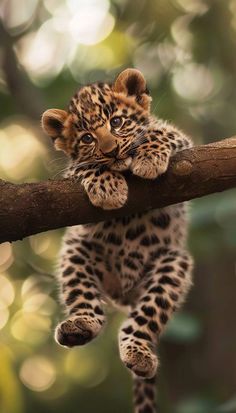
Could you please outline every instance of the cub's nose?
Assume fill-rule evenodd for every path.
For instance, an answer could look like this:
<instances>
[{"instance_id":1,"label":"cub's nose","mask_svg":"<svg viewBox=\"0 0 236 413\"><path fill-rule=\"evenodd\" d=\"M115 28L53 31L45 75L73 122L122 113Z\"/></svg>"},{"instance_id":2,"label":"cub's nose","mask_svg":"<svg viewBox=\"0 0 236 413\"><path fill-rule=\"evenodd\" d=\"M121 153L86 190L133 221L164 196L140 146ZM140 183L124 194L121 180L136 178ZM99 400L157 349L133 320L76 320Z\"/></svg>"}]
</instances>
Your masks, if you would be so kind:
<instances>
[{"instance_id":1,"label":"cub's nose","mask_svg":"<svg viewBox=\"0 0 236 413\"><path fill-rule=\"evenodd\" d=\"M119 147L117 145L114 149L108 152L104 152L103 150L103 154L109 157L116 157L119 151Z\"/></svg>"}]
</instances>

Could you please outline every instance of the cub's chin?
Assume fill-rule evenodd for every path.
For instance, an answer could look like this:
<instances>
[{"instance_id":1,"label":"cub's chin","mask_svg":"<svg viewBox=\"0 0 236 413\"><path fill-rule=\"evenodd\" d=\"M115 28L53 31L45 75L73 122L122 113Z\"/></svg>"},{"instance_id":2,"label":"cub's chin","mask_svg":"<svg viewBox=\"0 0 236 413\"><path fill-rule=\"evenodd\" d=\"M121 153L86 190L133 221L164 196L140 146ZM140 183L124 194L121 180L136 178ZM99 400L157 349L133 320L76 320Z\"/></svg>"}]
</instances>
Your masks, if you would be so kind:
<instances>
[{"instance_id":1,"label":"cub's chin","mask_svg":"<svg viewBox=\"0 0 236 413\"><path fill-rule=\"evenodd\" d=\"M132 162L132 158L130 157L128 157L124 159L118 159L114 160L112 164L110 165L110 169L114 171L124 171L130 168Z\"/></svg>"}]
</instances>

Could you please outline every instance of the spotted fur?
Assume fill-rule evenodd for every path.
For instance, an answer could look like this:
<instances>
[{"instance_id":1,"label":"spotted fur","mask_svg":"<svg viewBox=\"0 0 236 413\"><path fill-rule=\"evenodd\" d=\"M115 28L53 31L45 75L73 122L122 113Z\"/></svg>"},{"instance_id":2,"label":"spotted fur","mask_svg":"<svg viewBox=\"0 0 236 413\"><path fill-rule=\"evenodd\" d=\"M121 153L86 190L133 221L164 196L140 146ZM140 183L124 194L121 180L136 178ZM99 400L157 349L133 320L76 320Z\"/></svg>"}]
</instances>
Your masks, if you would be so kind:
<instances>
[{"instance_id":1,"label":"spotted fur","mask_svg":"<svg viewBox=\"0 0 236 413\"><path fill-rule=\"evenodd\" d=\"M57 342L64 346L70 347L87 343L98 335L105 323L104 302L111 301L116 305L126 309L127 317L120 329L119 336L120 357L127 368L131 370L134 380L134 405L135 413L155 413L155 378L158 365L157 350L160 336L173 313L183 302L191 284L192 260L186 248L186 234L187 226L185 204L179 204L174 206L98 223L71 227L66 232L61 253L59 277L63 300L68 314L66 319L57 326L55 335ZM191 146L191 140L174 126L154 117L150 113L150 98L144 77L138 70L128 69L120 74L113 84L98 83L82 87L71 100L68 112L56 109L52 109L45 112L42 119L43 128L52 138L56 148L65 151L70 160L66 176L70 176L79 179L93 205L106 209L121 208L128 198L128 188L125 177L125 171L129 170L140 178L155 179L166 171L171 156L176 152Z\"/></svg>"}]
</instances>

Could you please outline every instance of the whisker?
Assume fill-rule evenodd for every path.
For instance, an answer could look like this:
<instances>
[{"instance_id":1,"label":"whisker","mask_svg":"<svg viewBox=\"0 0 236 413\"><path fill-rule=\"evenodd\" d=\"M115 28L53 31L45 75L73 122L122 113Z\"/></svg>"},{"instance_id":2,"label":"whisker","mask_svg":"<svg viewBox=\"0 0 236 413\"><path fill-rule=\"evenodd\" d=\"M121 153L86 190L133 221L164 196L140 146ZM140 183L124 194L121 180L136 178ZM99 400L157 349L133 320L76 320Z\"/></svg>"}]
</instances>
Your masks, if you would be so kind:
<instances>
[{"instance_id":1,"label":"whisker","mask_svg":"<svg viewBox=\"0 0 236 413\"><path fill-rule=\"evenodd\" d=\"M123 152L122 150L121 153L122 155L126 154L129 155L133 155L135 152L136 148L143 144L147 142L147 140L145 136L146 132L144 129L141 134L137 137L139 138L134 138L133 142L130 144L128 148L124 148Z\"/></svg>"},{"instance_id":2,"label":"whisker","mask_svg":"<svg viewBox=\"0 0 236 413\"><path fill-rule=\"evenodd\" d=\"M83 167L93 166L95 167L99 165L108 163L110 161L106 160L95 160L93 161L85 161L81 163L76 166L76 169L85 168Z\"/></svg>"},{"instance_id":3,"label":"whisker","mask_svg":"<svg viewBox=\"0 0 236 413\"><path fill-rule=\"evenodd\" d=\"M55 179L57 176L62 174L68 170L68 166L59 171L51 177L53 178L51 179Z\"/></svg>"}]
</instances>

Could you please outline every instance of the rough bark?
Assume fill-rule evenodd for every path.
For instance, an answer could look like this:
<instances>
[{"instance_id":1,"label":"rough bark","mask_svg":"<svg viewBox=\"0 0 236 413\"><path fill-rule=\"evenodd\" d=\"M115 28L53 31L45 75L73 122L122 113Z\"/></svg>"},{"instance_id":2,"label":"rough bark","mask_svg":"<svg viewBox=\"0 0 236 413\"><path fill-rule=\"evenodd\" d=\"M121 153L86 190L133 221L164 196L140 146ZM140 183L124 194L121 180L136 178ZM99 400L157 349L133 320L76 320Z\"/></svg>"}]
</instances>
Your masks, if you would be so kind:
<instances>
[{"instance_id":1,"label":"rough bark","mask_svg":"<svg viewBox=\"0 0 236 413\"><path fill-rule=\"evenodd\" d=\"M30 235L57 228L74 225L101 221L142 211L166 206L199 197L216 192L220 192L230 188L236 187L236 136L219 142L195 147L178 153L171 160L167 173L153 181L143 180L130 174L126 177L129 185L129 198L127 204L119 210L105 211L90 204L87 197L79 183L72 180L52 180L36 183L28 183L18 185L0 180L0 242L18 240Z\"/></svg>"}]
</instances>

